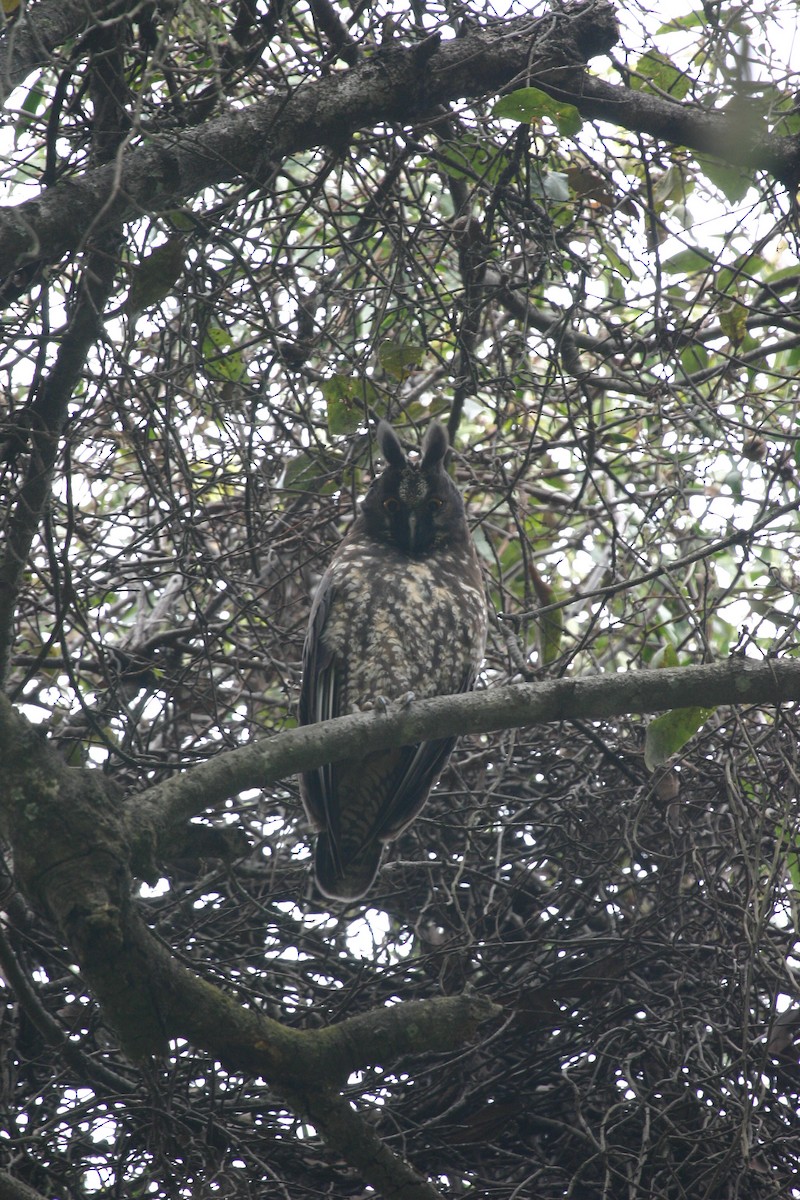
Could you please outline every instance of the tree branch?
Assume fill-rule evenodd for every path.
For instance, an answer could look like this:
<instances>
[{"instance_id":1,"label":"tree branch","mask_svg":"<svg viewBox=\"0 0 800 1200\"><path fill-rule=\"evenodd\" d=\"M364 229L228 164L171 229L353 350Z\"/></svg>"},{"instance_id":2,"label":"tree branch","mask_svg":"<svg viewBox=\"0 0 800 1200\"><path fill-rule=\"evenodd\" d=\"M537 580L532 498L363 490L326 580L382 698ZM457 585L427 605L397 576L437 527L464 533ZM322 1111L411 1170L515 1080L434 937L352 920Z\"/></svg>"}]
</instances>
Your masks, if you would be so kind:
<instances>
[{"instance_id":1,"label":"tree branch","mask_svg":"<svg viewBox=\"0 0 800 1200\"><path fill-rule=\"evenodd\" d=\"M573 103L583 116L604 121L635 132L649 135L668 144L685 147L713 156L733 165L748 169L765 171L793 190L800 180L800 135L778 136L771 134L766 123L756 117L745 121L740 112L734 116L703 110L694 105L670 101L642 91L615 85L584 74L580 89L553 87L544 79L536 84L553 96Z\"/></svg>"},{"instance_id":2,"label":"tree branch","mask_svg":"<svg viewBox=\"0 0 800 1200\"><path fill-rule=\"evenodd\" d=\"M608 718L633 713L657 712L683 707L746 704L773 704L800 700L800 661L788 660L757 662L734 658L725 662L704 666L603 675L531 684L519 684L465 695L438 697L381 713L358 714L286 732L222 754L138 795L125 810L130 842L141 870L160 845L169 845L173 830L186 820L248 788L265 787L295 773L347 758L361 758L374 751L429 739L488 732L551 721Z\"/></svg>"},{"instance_id":3,"label":"tree branch","mask_svg":"<svg viewBox=\"0 0 800 1200\"><path fill-rule=\"evenodd\" d=\"M344 1097L321 1088L314 1088L305 1093L295 1093L289 1098L294 1107L309 1118L331 1146L362 1173L384 1200L442 1200L442 1193L414 1170L409 1163L394 1155Z\"/></svg>"},{"instance_id":4,"label":"tree branch","mask_svg":"<svg viewBox=\"0 0 800 1200\"><path fill-rule=\"evenodd\" d=\"M426 42L408 47L382 47L355 69L332 74L211 120L200 128L151 137L146 145L122 155L118 163L88 171L15 208L0 209L0 259L7 273L30 259L52 262L82 245L90 230L114 228L145 213L172 207L206 187L243 178L257 187L270 178L285 156L316 147L346 145L355 130L384 122L403 124L424 122L442 105L465 97L483 96L532 80L579 89L587 58L608 51L618 38L613 9L607 0L590 1L537 20L526 15L437 45Z\"/></svg>"},{"instance_id":5,"label":"tree branch","mask_svg":"<svg viewBox=\"0 0 800 1200\"><path fill-rule=\"evenodd\" d=\"M30 549L50 493L51 478L70 399L100 327L100 317L112 288L117 265L113 240L108 236L102 248L95 246L87 256L79 283L74 311L64 333L54 365L42 384L28 415L28 429L14 431L14 436L27 445L28 453L27 469L8 523L5 550L0 561L0 685L6 676L13 639L13 627L18 591L28 559Z\"/></svg>"},{"instance_id":6,"label":"tree branch","mask_svg":"<svg viewBox=\"0 0 800 1200\"><path fill-rule=\"evenodd\" d=\"M765 170L790 187L800 179L800 136L774 137L764 123L713 113L593 78L583 68L589 58L608 51L618 38L614 12L607 0L592 0L540 19L516 18L442 43L432 51L425 42L407 47L383 47L352 69L303 84L293 91L210 120L200 128L152 137L145 146L127 152L118 163L84 173L15 208L0 209L0 258L7 272L32 259L51 262L80 247L93 227L119 229L123 223L152 211L172 207L206 187L244 178L256 186L269 179L286 155L318 147L343 145L355 130L384 122L419 125L449 103L531 83L572 104L585 116L704 152L745 168Z\"/></svg>"},{"instance_id":7,"label":"tree branch","mask_svg":"<svg viewBox=\"0 0 800 1200\"><path fill-rule=\"evenodd\" d=\"M313 1082L340 1087L353 1071L423 1051L445 1052L470 1039L478 1024L499 1011L485 997L445 997L415 1005L381 1008L321 1030L294 1030L241 1005L178 963L143 923L131 898L131 881L127 866L126 832L118 797L110 793L100 771L69 768L36 730L0 695L0 757L5 785L0 795L0 830L14 848L15 878L32 905L49 916L74 954L101 1007L135 1061L164 1050L170 1037L184 1037L214 1054L232 1068L263 1075L277 1084L299 1086Z\"/></svg>"},{"instance_id":8,"label":"tree branch","mask_svg":"<svg viewBox=\"0 0 800 1200\"><path fill-rule=\"evenodd\" d=\"M0 1200L47 1200L42 1194L21 1181L14 1178L4 1171L0 1171Z\"/></svg>"},{"instance_id":9,"label":"tree branch","mask_svg":"<svg viewBox=\"0 0 800 1200\"><path fill-rule=\"evenodd\" d=\"M0 105L4 105L10 92L24 80L33 69L51 64L55 49L101 23L107 23L138 7L138 0L100 0L90 5L84 0L42 0L33 7L26 6L14 20L8 20L0 35Z\"/></svg>"},{"instance_id":10,"label":"tree branch","mask_svg":"<svg viewBox=\"0 0 800 1200\"><path fill-rule=\"evenodd\" d=\"M463 995L377 1008L324 1029L293 1030L236 1001L181 965L147 928L132 903L118 808L104 789L99 772L70 769L7 702L0 703L0 735L6 787L0 799L0 826L14 848L16 875L25 894L54 921L108 1019L135 1061L165 1052L169 1037L185 1037L233 1069L264 1076L301 1112L314 1121L334 1149L345 1156L381 1194L401 1200L431 1200L438 1194L411 1166L384 1146L365 1122L336 1094L354 1070L393 1063L410 1054L441 1053L463 1046L486 1019L502 1012L486 997ZM23 1200L8 1177L0 1177L0 1187L14 1200ZM34 1006L34 1013L50 1037L53 1031ZM12 972L12 978L25 994L27 981Z\"/></svg>"}]
</instances>

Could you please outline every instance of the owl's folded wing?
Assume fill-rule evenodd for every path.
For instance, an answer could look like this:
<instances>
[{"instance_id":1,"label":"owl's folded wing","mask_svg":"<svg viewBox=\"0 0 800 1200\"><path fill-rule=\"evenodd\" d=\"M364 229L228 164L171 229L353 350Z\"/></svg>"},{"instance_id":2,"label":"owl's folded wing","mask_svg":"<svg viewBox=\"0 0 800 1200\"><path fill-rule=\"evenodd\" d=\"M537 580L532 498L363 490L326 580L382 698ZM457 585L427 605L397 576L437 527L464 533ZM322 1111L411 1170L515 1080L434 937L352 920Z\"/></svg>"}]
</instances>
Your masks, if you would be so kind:
<instances>
[{"instance_id":1,"label":"owl's folded wing","mask_svg":"<svg viewBox=\"0 0 800 1200\"><path fill-rule=\"evenodd\" d=\"M308 631L304 645L302 679L298 710L299 724L306 725L328 720L339 715L339 696L340 686L335 669L334 655L325 645L322 634L330 612L334 591L330 577L326 575L321 582L313 602ZM330 798L333 793L333 769L331 764L326 764L302 775L302 796L309 818L320 827L330 827Z\"/></svg>"},{"instance_id":2,"label":"owl's folded wing","mask_svg":"<svg viewBox=\"0 0 800 1200\"><path fill-rule=\"evenodd\" d=\"M422 809L433 786L446 765L458 738L439 739L401 748L394 774L394 788L375 826L374 837L383 842L397 837L414 819ZM472 690L476 676L475 670L470 670L465 676L458 691L465 692Z\"/></svg>"}]
</instances>

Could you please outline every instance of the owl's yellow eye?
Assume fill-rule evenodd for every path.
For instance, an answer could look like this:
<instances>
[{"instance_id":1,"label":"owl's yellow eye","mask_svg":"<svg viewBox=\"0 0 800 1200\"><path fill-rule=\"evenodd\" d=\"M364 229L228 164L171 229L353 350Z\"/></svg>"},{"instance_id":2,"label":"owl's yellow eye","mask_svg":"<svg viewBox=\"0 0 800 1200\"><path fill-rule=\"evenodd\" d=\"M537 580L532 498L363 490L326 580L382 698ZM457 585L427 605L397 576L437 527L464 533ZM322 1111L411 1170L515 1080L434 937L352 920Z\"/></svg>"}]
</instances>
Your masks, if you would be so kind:
<instances>
[{"instance_id":1,"label":"owl's yellow eye","mask_svg":"<svg viewBox=\"0 0 800 1200\"><path fill-rule=\"evenodd\" d=\"M400 507L400 505L397 499L391 497L383 500L383 508L388 513L394 513L398 511Z\"/></svg>"},{"instance_id":2,"label":"owl's yellow eye","mask_svg":"<svg viewBox=\"0 0 800 1200\"><path fill-rule=\"evenodd\" d=\"M443 504L443 500L439 498L431 498L428 502L429 511L433 512L438 510L442 508Z\"/></svg>"}]
</instances>

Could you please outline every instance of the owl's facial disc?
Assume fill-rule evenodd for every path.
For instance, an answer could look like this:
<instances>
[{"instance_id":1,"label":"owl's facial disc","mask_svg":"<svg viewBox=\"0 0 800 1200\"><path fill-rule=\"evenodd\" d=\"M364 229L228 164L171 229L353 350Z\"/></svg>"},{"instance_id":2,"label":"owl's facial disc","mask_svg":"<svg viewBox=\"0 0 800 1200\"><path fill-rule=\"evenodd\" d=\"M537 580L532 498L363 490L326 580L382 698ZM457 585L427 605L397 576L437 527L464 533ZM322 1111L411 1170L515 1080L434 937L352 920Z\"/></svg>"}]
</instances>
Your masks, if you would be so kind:
<instances>
[{"instance_id":1,"label":"owl's facial disc","mask_svg":"<svg viewBox=\"0 0 800 1200\"><path fill-rule=\"evenodd\" d=\"M386 521L385 529L389 540L405 553L414 556L424 555L440 543L445 531L441 517L445 506L444 500L433 494L440 490L428 474L411 467L404 470L397 482L395 497L389 496L383 501L383 510Z\"/></svg>"}]
</instances>

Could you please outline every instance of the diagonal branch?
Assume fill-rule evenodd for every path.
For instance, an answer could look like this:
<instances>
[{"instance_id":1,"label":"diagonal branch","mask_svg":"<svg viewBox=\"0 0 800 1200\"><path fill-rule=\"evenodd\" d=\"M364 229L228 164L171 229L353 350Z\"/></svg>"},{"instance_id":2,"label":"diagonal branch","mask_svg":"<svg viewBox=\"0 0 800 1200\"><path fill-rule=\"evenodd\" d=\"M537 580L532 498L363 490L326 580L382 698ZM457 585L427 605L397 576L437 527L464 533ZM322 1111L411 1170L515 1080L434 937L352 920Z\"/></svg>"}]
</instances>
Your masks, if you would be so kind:
<instances>
[{"instance_id":1,"label":"diagonal branch","mask_svg":"<svg viewBox=\"0 0 800 1200\"><path fill-rule=\"evenodd\" d=\"M127 811L130 842L140 870L144 870L155 847L168 846L171 838L184 821L246 789L267 786L295 773L346 758L360 758L374 751L429 739L481 733L551 721L606 718L693 706L707 707L741 704L774 704L800 700L800 662L792 660L753 662L741 658L715 664L667 670L641 670L618 675L602 675L534 684L519 684L465 695L438 697L380 713L357 714L294 730L222 754L137 796Z\"/></svg>"},{"instance_id":2,"label":"diagonal branch","mask_svg":"<svg viewBox=\"0 0 800 1200\"><path fill-rule=\"evenodd\" d=\"M319 1088L313 1088L302 1094L295 1094L290 1097L294 1107L310 1119L328 1143L350 1163L355 1166L385 1200L442 1200L442 1193L414 1170L409 1163L395 1155L382 1141L364 1118L353 1109L347 1099L338 1094Z\"/></svg>"},{"instance_id":3,"label":"diagonal branch","mask_svg":"<svg viewBox=\"0 0 800 1200\"><path fill-rule=\"evenodd\" d=\"M90 171L56 186L16 208L0 209L0 260L6 272L30 259L53 261L81 246L89 230L119 229L123 223L152 211L171 207L209 186L243 179L257 187L269 180L286 155L318 147L342 147L356 130L382 123L419 123L437 112L441 105L466 97L484 96L531 78L579 90L587 58L608 51L617 40L617 25L608 0L588 0L565 11L537 19L527 16L504 22L440 43L437 35L411 47L383 46L356 68L326 76L209 121L199 128L152 137L146 145L123 154L119 162Z\"/></svg>"},{"instance_id":4,"label":"diagonal branch","mask_svg":"<svg viewBox=\"0 0 800 1200\"><path fill-rule=\"evenodd\" d=\"M88 171L15 208L0 209L0 260L7 272L32 259L51 262L82 245L90 230L115 228L146 213L175 206L207 187L243 180L256 188L269 181L287 155L320 147L342 147L356 131L383 123L420 125L457 100L488 96L529 83L573 104L585 116L714 155L743 168L765 170L791 187L800 177L800 136L774 136L764 122L754 118L745 129L735 116L710 112L591 77L585 70L586 61L609 50L618 39L614 10L607 0L586 0L536 20L528 16L500 22L441 43L436 35L412 46L383 46L350 70L330 74L211 120L200 127L152 137L146 144L126 152L117 163Z\"/></svg>"},{"instance_id":5,"label":"diagonal branch","mask_svg":"<svg viewBox=\"0 0 800 1200\"><path fill-rule=\"evenodd\" d=\"M684 104L644 92L612 84L585 74L579 92L541 82L542 89L555 97L571 101L584 117L601 120L676 146L683 146L720 159L735 166L768 172L789 188L795 188L800 180L800 135L778 136L770 133L768 125L755 115L744 122L740 115L732 116L704 110L692 104Z\"/></svg>"},{"instance_id":6,"label":"diagonal branch","mask_svg":"<svg viewBox=\"0 0 800 1200\"><path fill-rule=\"evenodd\" d=\"M30 549L50 493L51 480L69 402L82 371L88 354L99 332L100 318L113 285L117 263L111 238L107 238L104 246L95 248L88 254L78 286L78 295L74 310L63 336L55 363L43 382L30 410L27 429L19 432L27 441L28 460L26 471L7 524L5 547L0 560L0 685L6 676L13 639L13 627L18 591L26 566Z\"/></svg>"},{"instance_id":7,"label":"diagonal branch","mask_svg":"<svg viewBox=\"0 0 800 1200\"><path fill-rule=\"evenodd\" d=\"M4 1171L0 1171L0 1200L46 1200L42 1193L35 1190L25 1183L11 1176Z\"/></svg>"}]
</instances>

